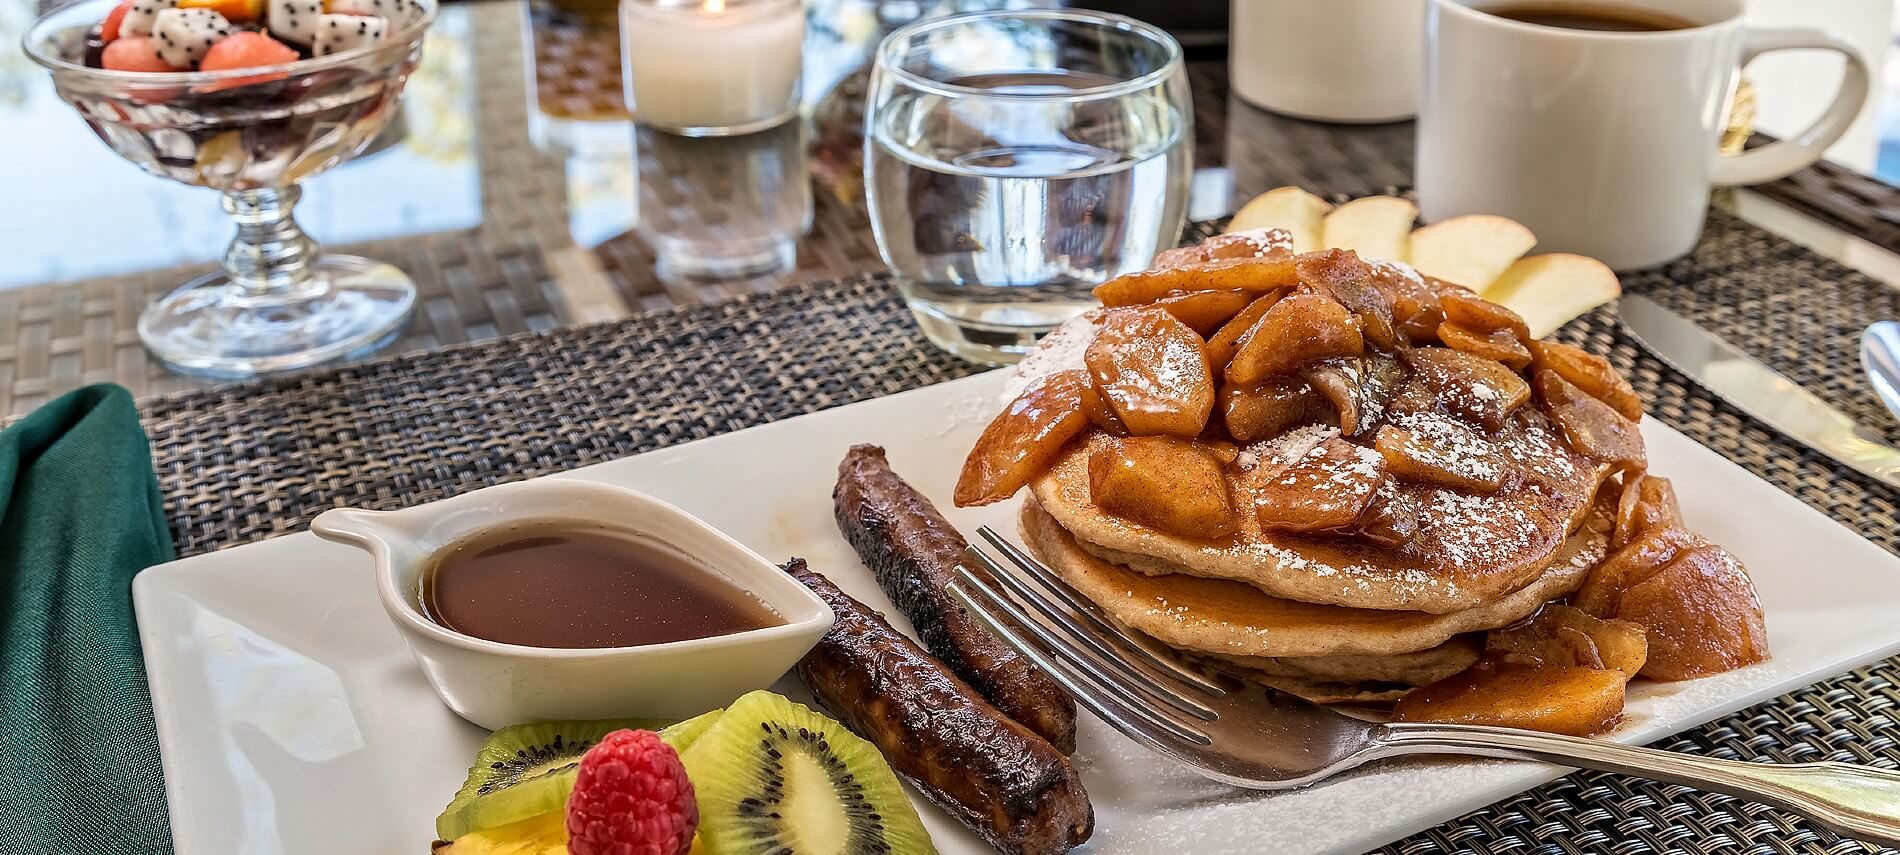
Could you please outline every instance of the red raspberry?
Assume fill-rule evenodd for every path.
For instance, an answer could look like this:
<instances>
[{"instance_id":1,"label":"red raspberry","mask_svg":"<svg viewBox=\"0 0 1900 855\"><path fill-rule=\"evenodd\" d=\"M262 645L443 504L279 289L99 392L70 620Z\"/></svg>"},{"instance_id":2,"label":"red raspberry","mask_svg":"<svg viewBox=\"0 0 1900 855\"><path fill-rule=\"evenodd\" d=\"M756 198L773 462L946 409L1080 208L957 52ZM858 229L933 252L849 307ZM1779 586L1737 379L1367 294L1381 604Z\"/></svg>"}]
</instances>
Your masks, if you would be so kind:
<instances>
[{"instance_id":1,"label":"red raspberry","mask_svg":"<svg viewBox=\"0 0 1900 855\"><path fill-rule=\"evenodd\" d=\"M654 732L643 730L621 730L610 733L583 755L566 810L567 846L571 855L685 855L690 848L699 818L694 789L675 751Z\"/></svg>"}]
</instances>

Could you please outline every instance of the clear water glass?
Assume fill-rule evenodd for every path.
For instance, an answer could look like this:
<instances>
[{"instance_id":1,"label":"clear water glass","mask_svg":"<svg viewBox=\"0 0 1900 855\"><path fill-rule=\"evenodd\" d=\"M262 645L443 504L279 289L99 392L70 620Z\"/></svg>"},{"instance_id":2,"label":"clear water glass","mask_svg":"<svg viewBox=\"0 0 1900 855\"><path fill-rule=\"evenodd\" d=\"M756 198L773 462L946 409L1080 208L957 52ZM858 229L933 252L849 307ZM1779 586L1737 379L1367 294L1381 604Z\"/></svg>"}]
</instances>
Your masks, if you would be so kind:
<instances>
[{"instance_id":1,"label":"clear water glass","mask_svg":"<svg viewBox=\"0 0 1900 855\"><path fill-rule=\"evenodd\" d=\"M684 288L719 287L731 292L768 288L795 268L797 240L810 230L814 209L801 122L784 122L773 128L744 135L692 138L640 125L637 132L638 233L654 251L657 275L667 284Z\"/></svg>"},{"instance_id":2,"label":"clear water glass","mask_svg":"<svg viewBox=\"0 0 1900 855\"><path fill-rule=\"evenodd\" d=\"M1044 9L985 12L919 21L894 32L879 45L871 78L866 137L866 185L871 217L880 253L927 337L951 353L980 362L1011 363L1054 327L1097 304L1089 290L1107 278L1146 267L1158 251L1174 245L1183 226L1192 166L1192 112L1180 46L1165 32L1130 18L1097 12Z\"/></svg>"}]
</instances>

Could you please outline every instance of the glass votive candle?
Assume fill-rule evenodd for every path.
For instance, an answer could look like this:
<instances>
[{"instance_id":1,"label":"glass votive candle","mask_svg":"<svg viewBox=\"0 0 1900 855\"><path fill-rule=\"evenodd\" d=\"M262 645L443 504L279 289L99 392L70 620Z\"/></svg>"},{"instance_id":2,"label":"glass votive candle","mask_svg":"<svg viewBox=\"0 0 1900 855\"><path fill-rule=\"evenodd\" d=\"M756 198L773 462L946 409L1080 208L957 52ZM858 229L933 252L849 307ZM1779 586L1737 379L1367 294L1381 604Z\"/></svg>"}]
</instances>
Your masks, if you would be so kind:
<instances>
[{"instance_id":1,"label":"glass votive candle","mask_svg":"<svg viewBox=\"0 0 1900 855\"><path fill-rule=\"evenodd\" d=\"M637 121L656 129L689 136L721 136L747 133L779 125L797 113L805 20L802 0L621 0L621 30L627 95Z\"/></svg>"},{"instance_id":2,"label":"glass votive candle","mask_svg":"<svg viewBox=\"0 0 1900 855\"><path fill-rule=\"evenodd\" d=\"M802 122L786 122L761 132L717 138L691 139L640 125L636 136L638 180L638 234L654 252L658 277L665 283L681 288L718 287L732 293L768 288L795 268L798 239L810 229L814 212Z\"/></svg>"}]
</instances>

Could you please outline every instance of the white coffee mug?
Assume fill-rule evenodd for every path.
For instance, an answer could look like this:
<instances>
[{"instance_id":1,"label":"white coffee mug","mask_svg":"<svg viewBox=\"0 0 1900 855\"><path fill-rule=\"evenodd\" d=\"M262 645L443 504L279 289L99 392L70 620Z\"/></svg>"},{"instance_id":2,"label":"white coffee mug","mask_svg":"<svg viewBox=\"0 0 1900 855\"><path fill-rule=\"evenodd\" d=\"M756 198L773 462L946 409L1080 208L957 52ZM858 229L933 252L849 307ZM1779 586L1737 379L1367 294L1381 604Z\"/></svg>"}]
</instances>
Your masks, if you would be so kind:
<instances>
[{"instance_id":1,"label":"white coffee mug","mask_svg":"<svg viewBox=\"0 0 1900 855\"><path fill-rule=\"evenodd\" d=\"M1251 104L1277 113L1323 121L1363 123L1396 121L1411 117L1416 110L1425 0L1233 0L1230 21L1230 82L1235 94Z\"/></svg>"},{"instance_id":2,"label":"white coffee mug","mask_svg":"<svg viewBox=\"0 0 1900 855\"><path fill-rule=\"evenodd\" d=\"M1639 9L1689 21L1689 28L1638 32L1581 30L1523 23L1485 12L1518 4L1499 0L1430 0L1417 134L1416 187L1422 214L1428 222L1473 212L1497 214L1522 222L1537 235L1539 251L1567 251L1593 256L1620 270L1653 266L1689 253L1700 235L1711 187L1753 184L1781 178L1817 161L1848 128L1868 97L1868 64L1852 45L1832 34L1814 29L1756 29L1743 26L1743 0L1625 0L1593 5ZM1774 144L1733 155L1720 155L1718 146L1741 67L1761 54L1783 49L1824 49L1846 57L1845 75L1830 107L1808 128Z\"/></svg>"}]
</instances>

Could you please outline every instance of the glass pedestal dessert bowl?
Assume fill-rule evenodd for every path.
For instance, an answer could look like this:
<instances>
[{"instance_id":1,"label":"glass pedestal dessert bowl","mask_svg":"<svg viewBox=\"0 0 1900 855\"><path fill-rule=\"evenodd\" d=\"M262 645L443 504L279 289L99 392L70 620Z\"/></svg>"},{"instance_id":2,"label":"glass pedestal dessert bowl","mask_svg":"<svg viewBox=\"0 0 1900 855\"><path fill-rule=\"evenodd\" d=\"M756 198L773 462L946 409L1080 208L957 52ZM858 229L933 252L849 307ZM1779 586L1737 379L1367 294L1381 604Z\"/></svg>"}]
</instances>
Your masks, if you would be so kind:
<instances>
[{"instance_id":1,"label":"glass pedestal dessert bowl","mask_svg":"<svg viewBox=\"0 0 1900 855\"><path fill-rule=\"evenodd\" d=\"M405 273L390 265L355 256L321 253L292 217L300 182L358 154L389 124L406 81L419 62L424 34L435 13L434 0L273 0L230 0L217 8L248 10L267 31L245 34L216 11L204 16L205 0L183 0L189 15L167 15L181 0L87 0L50 13L36 22L23 39L27 55L50 71L57 92L113 151L155 176L219 191L238 229L218 271L185 283L144 310L139 322L140 339L165 365L187 374L234 378L288 371L371 352L393 341L407 325L416 301L416 289ZM303 49L270 38L283 26L336 28L340 15L322 14L327 8L353 2L355 8L391 12L372 41L326 43L319 34ZM125 70L124 56L144 47L149 67L165 68L159 56L186 61L185 69L215 65L210 53L238 35L267 47L251 55L286 61L215 70ZM344 20L368 30L376 17Z\"/></svg>"}]
</instances>

